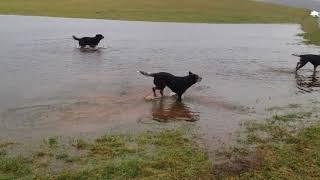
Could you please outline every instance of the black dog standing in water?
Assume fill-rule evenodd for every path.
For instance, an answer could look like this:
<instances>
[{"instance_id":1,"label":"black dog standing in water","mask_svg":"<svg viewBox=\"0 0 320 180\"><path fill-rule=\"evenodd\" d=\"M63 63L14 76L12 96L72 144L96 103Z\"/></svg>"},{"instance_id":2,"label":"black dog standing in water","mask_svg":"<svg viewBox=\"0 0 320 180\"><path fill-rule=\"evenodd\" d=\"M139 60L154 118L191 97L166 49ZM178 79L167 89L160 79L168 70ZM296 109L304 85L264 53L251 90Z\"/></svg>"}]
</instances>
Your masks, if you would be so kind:
<instances>
[{"instance_id":1,"label":"black dog standing in water","mask_svg":"<svg viewBox=\"0 0 320 180\"><path fill-rule=\"evenodd\" d=\"M74 35L72 36L73 38L74 39L78 41L79 41L79 45L82 49L83 48L88 45L89 46L92 48L95 48L104 37L104 36L100 34L96 34L96 36L94 37L88 37L78 38L75 36Z\"/></svg>"},{"instance_id":2,"label":"black dog standing in water","mask_svg":"<svg viewBox=\"0 0 320 180\"><path fill-rule=\"evenodd\" d=\"M295 54L291 54L294 56L300 57L300 61L297 63L296 70L297 71L304 66L309 62L312 64L313 64L314 68L314 72L316 72L316 69L319 64L320 66L320 55L307 54L301 55Z\"/></svg>"},{"instance_id":3,"label":"black dog standing in water","mask_svg":"<svg viewBox=\"0 0 320 180\"><path fill-rule=\"evenodd\" d=\"M190 87L194 84L201 81L203 79L199 76L189 71L189 75L187 76L181 77L175 76L169 73L163 72L154 73L150 73L142 71L137 71L146 76L154 77L154 81L155 87L152 88L155 98L156 96L156 90L160 90L160 93L162 97L163 95L163 91L166 86L168 86L172 91L178 95L178 101L182 101L182 94Z\"/></svg>"}]
</instances>

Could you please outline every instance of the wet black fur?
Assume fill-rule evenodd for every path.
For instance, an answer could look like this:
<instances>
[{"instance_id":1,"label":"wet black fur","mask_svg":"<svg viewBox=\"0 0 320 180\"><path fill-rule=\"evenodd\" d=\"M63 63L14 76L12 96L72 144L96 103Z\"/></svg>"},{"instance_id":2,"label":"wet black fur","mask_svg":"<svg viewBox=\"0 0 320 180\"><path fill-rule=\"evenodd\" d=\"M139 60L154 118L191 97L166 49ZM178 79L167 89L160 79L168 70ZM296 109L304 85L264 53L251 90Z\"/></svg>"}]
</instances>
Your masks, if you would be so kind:
<instances>
[{"instance_id":1,"label":"wet black fur","mask_svg":"<svg viewBox=\"0 0 320 180\"><path fill-rule=\"evenodd\" d=\"M313 64L314 68L314 73L316 70L317 66L319 66L320 64L320 55L306 54L303 55L291 54L298 57L300 57L300 61L297 63L296 67L296 71L297 71L304 66L309 62L312 64Z\"/></svg>"},{"instance_id":2,"label":"wet black fur","mask_svg":"<svg viewBox=\"0 0 320 180\"><path fill-rule=\"evenodd\" d=\"M142 75L154 77L154 83L155 87L152 88L155 98L156 96L156 90L160 90L160 93L162 97L163 95L163 91L166 86L168 86L172 91L178 95L178 101L182 101L182 96L185 91L194 84L201 81L202 78L196 74L191 73L189 70L189 74L187 76L181 77L175 76L169 73L165 72L152 73L148 73L143 71L139 71Z\"/></svg>"},{"instance_id":3,"label":"wet black fur","mask_svg":"<svg viewBox=\"0 0 320 180\"><path fill-rule=\"evenodd\" d=\"M92 48L95 48L104 37L104 36L100 34L96 34L96 36L94 37L87 37L77 38L76 36L72 36L73 38L74 39L78 41L79 41L79 45L82 49L83 48L88 45L89 46Z\"/></svg>"}]
</instances>

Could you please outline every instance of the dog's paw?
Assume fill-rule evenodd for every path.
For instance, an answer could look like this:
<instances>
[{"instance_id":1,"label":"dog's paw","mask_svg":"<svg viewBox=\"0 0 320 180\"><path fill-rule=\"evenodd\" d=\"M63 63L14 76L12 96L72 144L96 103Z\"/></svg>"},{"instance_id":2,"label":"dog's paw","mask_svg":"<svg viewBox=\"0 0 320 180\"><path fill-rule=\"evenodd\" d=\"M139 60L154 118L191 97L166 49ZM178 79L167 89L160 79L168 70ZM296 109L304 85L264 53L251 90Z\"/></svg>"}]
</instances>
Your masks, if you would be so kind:
<instances>
[{"instance_id":1,"label":"dog's paw","mask_svg":"<svg viewBox=\"0 0 320 180\"><path fill-rule=\"evenodd\" d=\"M147 101L150 101L156 99L157 97L152 96L154 95L150 95L143 98Z\"/></svg>"}]
</instances>

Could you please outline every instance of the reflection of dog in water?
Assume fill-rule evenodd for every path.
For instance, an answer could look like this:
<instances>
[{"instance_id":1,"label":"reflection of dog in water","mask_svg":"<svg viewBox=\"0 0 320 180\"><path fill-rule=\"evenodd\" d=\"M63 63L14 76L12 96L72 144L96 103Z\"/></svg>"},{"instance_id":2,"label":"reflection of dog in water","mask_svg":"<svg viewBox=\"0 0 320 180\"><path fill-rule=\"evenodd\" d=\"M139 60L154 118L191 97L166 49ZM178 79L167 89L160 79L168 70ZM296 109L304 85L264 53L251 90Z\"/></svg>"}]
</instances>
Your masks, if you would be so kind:
<instances>
[{"instance_id":1,"label":"reflection of dog in water","mask_svg":"<svg viewBox=\"0 0 320 180\"><path fill-rule=\"evenodd\" d=\"M159 99L159 101L155 101L153 102L152 111L152 115L154 120L161 122L166 122L176 120L192 121L191 122L199 120L199 115L198 115L191 111L189 107L188 107L182 102L176 101L172 102L166 102L165 99Z\"/></svg>"},{"instance_id":2,"label":"reflection of dog in water","mask_svg":"<svg viewBox=\"0 0 320 180\"><path fill-rule=\"evenodd\" d=\"M297 71L304 66L309 62L314 65L314 71L316 71L317 66L320 65L320 55L307 54L301 55L295 54L291 54L295 56L300 57L300 61L297 63L296 67L296 71Z\"/></svg>"},{"instance_id":3,"label":"reflection of dog in water","mask_svg":"<svg viewBox=\"0 0 320 180\"><path fill-rule=\"evenodd\" d=\"M91 48L95 48L104 37L104 36L100 34L96 34L96 36L94 37L87 37L77 38L76 36L72 36L73 38L74 39L78 41L79 42L79 46L82 48L84 48L86 46L90 46Z\"/></svg>"},{"instance_id":4,"label":"reflection of dog in water","mask_svg":"<svg viewBox=\"0 0 320 180\"><path fill-rule=\"evenodd\" d=\"M298 90L299 89L303 91L301 92L313 92L316 87L320 87L320 82L318 81L318 77L316 75L315 70L311 76L308 76L298 75L296 72L295 77Z\"/></svg>"},{"instance_id":5,"label":"reflection of dog in water","mask_svg":"<svg viewBox=\"0 0 320 180\"><path fill-rule=\"evenodd\" d=\"M163 91L166 86L168 86L172 91L178 95L178 101L181 101L182 95L186 90L194 84L201 81L203 79L199 76L189 71L189 75L182 77L175 76L169 73L165 72L154 73L150 73L142 71L137 71L146 76L154 77L154 81L155 87L152 88L154 95L155 98L156 96L156 90L160 90L160 93L162 97L163 95Z\"/></svg>"}]
</instances>

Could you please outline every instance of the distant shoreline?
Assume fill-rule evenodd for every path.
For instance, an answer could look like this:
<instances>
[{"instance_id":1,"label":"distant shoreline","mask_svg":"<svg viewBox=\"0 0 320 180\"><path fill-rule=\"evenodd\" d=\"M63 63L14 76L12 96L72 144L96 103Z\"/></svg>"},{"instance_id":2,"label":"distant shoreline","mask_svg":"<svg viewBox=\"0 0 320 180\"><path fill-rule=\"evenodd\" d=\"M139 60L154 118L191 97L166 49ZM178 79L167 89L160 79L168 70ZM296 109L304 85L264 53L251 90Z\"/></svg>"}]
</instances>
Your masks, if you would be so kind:
<instances>
[{"instance_id":1,"label":"distant shoreline","mask_svg":"<svg viewBox=\"0 0 320 180\"><path fill-rule=\"evenodd\" d=\"M307 42L318 45L320 44L320 33L316 19L309 17L309 11L299 8L289 7L282 5L267 3L263 2L226 0L222 1L190 0L184 2L177 0L170 1L166 0L162 1L150 0L132 1L128 0L110 1L112 0L72 1L66 2L62 0L36 0L30 1L10 0L2 0L0 3L0 14L5 15L22 15L41 16L58 17L81 18L118 20L141 21L166 22L199 23L294 23L301 24L303 29L306 33L303 35Z\"/></svg>"}]
</instances>

